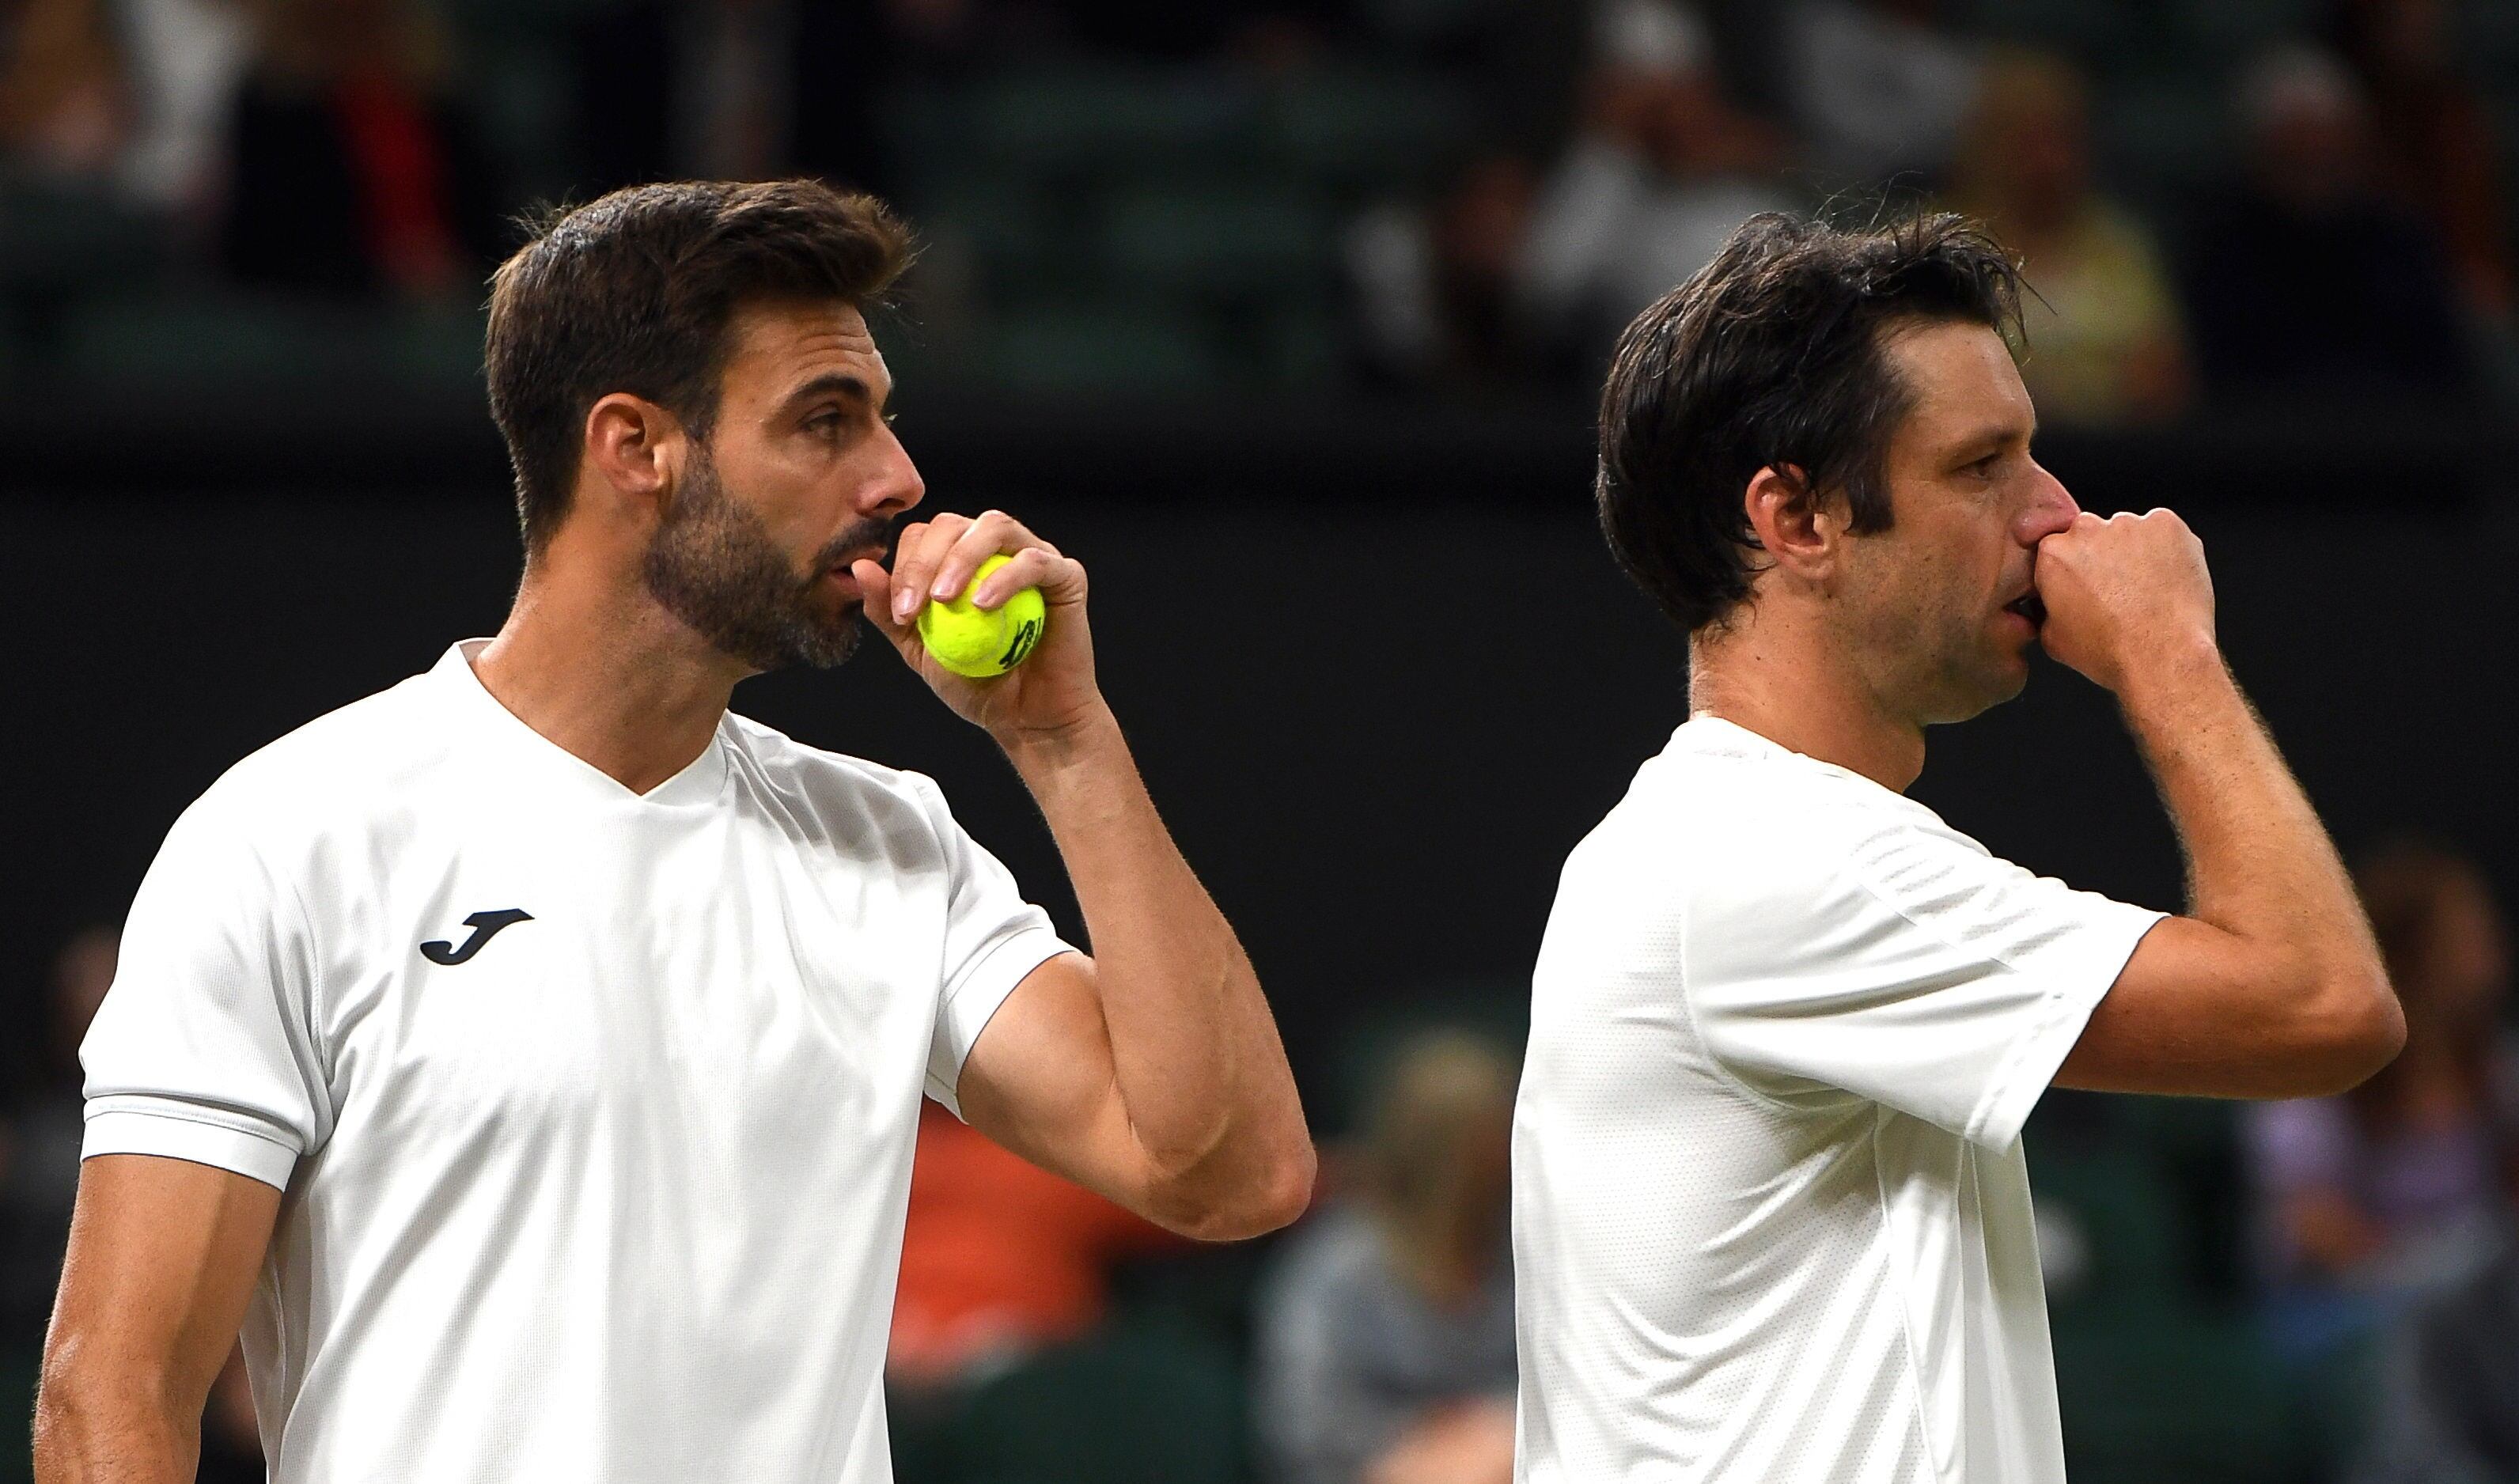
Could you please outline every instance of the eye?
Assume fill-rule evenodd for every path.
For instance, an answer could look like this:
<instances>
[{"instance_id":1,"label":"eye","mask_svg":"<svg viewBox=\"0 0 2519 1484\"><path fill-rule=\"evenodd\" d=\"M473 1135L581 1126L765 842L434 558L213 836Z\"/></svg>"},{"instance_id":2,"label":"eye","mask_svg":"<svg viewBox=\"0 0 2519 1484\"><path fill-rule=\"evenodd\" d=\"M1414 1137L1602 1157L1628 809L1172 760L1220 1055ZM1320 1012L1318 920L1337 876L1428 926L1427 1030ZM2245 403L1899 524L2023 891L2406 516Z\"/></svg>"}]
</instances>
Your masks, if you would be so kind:
<instances>
[{"instance_id":1,"label":"eye","mask_svg":"<svg viewBox=\"0 0 2519 1484\"><path fill-rule=\"evenodd\" d=\"M1990 477L1996 470L2005 456L2000 450L1972 461L1967 466L1969 471L1981 477Z\"/></svg>"}]
</instances>

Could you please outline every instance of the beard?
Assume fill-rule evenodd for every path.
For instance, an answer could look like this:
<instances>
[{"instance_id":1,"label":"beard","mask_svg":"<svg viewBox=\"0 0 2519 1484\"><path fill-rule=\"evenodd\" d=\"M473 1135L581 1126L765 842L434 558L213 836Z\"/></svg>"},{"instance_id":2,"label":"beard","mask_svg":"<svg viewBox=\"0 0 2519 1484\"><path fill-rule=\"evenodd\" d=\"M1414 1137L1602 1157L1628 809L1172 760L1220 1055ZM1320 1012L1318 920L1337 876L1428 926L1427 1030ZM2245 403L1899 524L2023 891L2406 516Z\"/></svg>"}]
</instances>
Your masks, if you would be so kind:
<instances>
[{"instance_id":1,"label":"beard","mask_svg":"<svg viewBox=\"0 0 2519 1484\"><path fill-rule=\"evenodd\" d=\"M824 670L839 665L855 651L861 628L860 604L825 607L818 590L825 573L850 551L889 543L894 521L862 521L830 540L801 574L789 561L759 515L727 493L705 448L701 447L670 502L641 562L644 586L657 602L723 653L761 673L802 665Z\"/></svg>"}]
</instances>

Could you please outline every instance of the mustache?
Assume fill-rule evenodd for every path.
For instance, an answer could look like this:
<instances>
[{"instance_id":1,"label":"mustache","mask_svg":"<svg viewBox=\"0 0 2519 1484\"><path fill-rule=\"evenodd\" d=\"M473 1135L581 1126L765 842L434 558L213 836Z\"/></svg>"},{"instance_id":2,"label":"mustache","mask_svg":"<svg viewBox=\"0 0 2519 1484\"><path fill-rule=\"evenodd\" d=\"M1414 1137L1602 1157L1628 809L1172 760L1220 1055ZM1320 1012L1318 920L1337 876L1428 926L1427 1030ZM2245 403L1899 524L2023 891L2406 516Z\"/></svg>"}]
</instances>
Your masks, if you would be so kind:
<instances>
[{"instance_id":1,"label":"mustache","mask_svg":"<svg viewBox=\"0 0 2519 1484\"><path fill-rule=\"evenodd\" d=\"M809 564L806 585L810 587L820 579L821 574L836 567L853 552L861 552L869 546L880 546L879 562L889 569L896 554L900 533L906 523L906 511L890 516L861 521L843 530L824 545Z\"/></svg>"}]
</instances>

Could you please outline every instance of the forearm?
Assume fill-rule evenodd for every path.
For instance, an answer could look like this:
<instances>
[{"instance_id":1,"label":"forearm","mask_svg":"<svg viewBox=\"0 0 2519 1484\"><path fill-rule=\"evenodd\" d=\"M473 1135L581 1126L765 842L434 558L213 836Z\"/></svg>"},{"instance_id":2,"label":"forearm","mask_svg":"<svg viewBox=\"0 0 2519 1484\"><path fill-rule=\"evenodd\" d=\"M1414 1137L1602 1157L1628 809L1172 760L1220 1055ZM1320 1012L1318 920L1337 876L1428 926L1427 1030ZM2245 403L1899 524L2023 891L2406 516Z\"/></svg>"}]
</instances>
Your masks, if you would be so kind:
<instances>
[{"instance_id":1,"label":"forearm","mask_svg":"<svg viewBox=\"0 0 2519 1484\"><path fill-rule=\"evenodd\" d=\"M2383 980L2377 950L2348 872L2309 801L2211 643L2200 640L2183 652L2154 656L2139 677L2130 677L2119 699L2167 806L2188 862L2191 916L2280 958L2293 972L2318 984L2357 991Z\"/></svg>"},{"instance_id":2,"label":"forearm","mask_svg":"<svg viewBox=\"0 0 2519 1484\"><path fill-rule=\"evenodd\" d=\"M1298 1098L1271 1013L1238 938L1176 848L1148 795L1116 721L1106 712L1053 736L1014 741L1006 749L1056 839L1089 933L1117 1089L1134 1136L1164 1180L1189 1200L1281 1184L1295 1165L1308 1186L1311 1152Z\"/></svg>"}]
</instances>

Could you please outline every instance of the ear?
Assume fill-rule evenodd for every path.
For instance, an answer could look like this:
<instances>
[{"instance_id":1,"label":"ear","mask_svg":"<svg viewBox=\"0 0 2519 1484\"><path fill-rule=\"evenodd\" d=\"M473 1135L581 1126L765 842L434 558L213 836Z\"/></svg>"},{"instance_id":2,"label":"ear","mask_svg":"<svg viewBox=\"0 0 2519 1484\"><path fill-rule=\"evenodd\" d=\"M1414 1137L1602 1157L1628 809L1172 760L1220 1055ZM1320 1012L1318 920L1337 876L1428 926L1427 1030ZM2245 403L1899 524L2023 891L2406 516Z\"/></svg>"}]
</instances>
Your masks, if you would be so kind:
<instances>
[{"instance_id":1,"label":"ear","mask_svg":"<svg viewBox=\"0 0 2519 1484\"><path fill-rule=\"evenodd\" d=\"M591 407L586 423L580 499L588 497L625 514L653 519L678 477L688 438L676 416L658 405L629 393L609 393Z\"/></svg>"},{"instance_id":2,"label":"ear","mask_svg":"<svg viewBox=\"0 0 2519 1484\"><path fill-rule=\"evenodd\" d=\"M1771 565L1804 581L1823 581L1830 572L1844 531L1844 513L1811 490L1803 469L1790 464L1762 467L1750 480L1744 495L1746 516Z\"/></svg>"}]
</instances>

